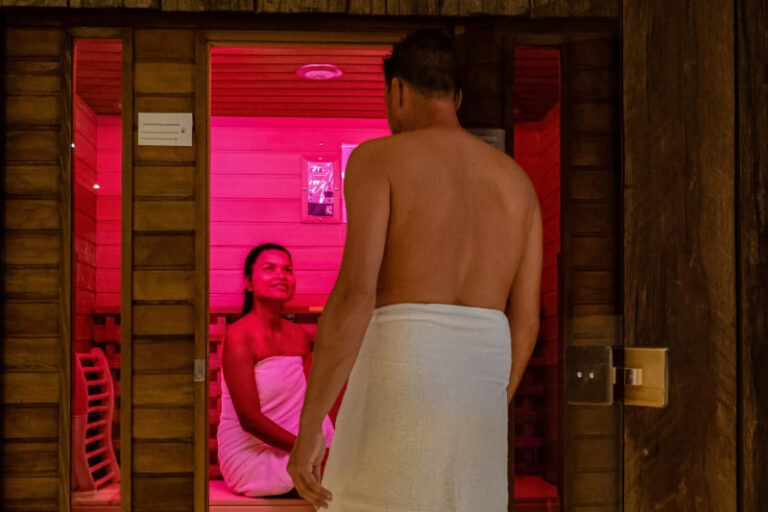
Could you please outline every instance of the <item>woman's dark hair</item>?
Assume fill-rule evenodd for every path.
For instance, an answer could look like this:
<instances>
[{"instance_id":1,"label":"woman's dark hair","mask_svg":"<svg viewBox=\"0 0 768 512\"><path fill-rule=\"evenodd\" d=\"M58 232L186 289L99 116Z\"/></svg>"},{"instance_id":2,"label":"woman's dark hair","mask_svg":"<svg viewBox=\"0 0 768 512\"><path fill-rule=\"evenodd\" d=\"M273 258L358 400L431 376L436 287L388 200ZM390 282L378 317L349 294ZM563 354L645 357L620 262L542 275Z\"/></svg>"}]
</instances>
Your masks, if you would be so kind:
<instances>
[{"instance_id":1,"label":"woman's dark hair","mask_svg":"<svg viewBox=\"0 0 768 512\"><path fill-rule=\"evenodd\" d=\"M427 96L433 96L439 94L458 94L461 88L460 81L460 68L457 53L452 38L442 31L431 29L420 29L411 33L404 39L394 45L391 55L384 58L383 64L386 83L389 88L393 78L398 77L412 85L423 94Z\"/></svg>"},{"instance_id":2,"label":"woman's dark hair","mask_svg":"<svg viewBox=\"0 0 768 512\"><path fill-rule=\"evenodd\" d=\"M265 243L253 248L246 257L244 267L244 277L251 277L254 264L261 253L267 250L278 250L283 252L289 256L292 259L290 252L282 245L271 243ZM244 316L252 310L254 303L253 293L246 288L244 290L245 296L241 316Z\"/></svg>"}]
</instances>

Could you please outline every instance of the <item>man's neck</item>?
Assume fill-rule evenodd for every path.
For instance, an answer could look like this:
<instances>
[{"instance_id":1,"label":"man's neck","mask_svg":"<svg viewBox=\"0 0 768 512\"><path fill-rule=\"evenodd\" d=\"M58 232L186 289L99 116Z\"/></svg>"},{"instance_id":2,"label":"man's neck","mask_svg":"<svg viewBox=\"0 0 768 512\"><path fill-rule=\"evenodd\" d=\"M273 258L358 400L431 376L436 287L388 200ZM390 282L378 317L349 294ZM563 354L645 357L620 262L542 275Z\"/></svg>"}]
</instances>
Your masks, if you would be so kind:
<instances>
[{"instance_id":1,"label":"man's neck","mask_svg":"<svg viewBox=\"0 0 768 512\"><path fill-rule=\"evenodd\" d=\"M410 122L406 123L403 131L410 131L436 127L451 128L461 128L453 104L442 100L440 101L429 101L416 110L415 114L411 117Z\"/></svg>"}]
</instances>

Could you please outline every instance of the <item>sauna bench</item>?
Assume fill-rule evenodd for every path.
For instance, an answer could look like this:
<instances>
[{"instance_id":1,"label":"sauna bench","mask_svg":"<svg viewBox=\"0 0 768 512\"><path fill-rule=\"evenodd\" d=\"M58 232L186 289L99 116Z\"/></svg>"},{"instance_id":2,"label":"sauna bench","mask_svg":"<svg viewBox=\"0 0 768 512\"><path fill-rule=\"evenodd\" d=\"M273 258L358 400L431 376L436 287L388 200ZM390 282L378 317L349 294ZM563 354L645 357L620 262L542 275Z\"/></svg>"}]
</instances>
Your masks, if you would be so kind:
<instances>
[{"instance_id":1,"label":"sauna bench","mask_svg":"<svg viewBox=\"0 0 768 512\"><path fill-rule=\"evenodd\" d=\"M227 487L223 480L210 480L209 512L243 512L247 511L264 512L315 512L314 507L308 502L302 499L278 498L252 498L232 493Z\"/></svg>"}]
</instances>

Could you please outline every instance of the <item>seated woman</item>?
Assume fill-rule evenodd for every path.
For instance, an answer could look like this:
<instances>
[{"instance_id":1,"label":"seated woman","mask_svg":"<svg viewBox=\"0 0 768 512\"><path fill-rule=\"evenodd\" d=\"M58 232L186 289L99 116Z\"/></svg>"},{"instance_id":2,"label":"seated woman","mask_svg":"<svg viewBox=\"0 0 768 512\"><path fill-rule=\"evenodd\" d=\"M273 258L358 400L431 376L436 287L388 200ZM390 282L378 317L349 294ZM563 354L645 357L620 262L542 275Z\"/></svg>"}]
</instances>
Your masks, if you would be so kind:
<instances>
[{"instance_id":1,"label":"seated woman","mask_svg":"<svg viewBox=\"0 0 768 512\"><path fill-rule=\"evenodd\" d=\"M284 494L294 488L286 467L298 430L311 362L309 337L301 327L281 317L283 306L294 296L295 286L291 255L284 247L274 244L263 244L253 249L245 260L245 299L241 318L229 327L223 344L221 393L222 407L218 432L218 456L224 481L234 492L252 497ZM323 423L323 431L326 441L326 458L334 431L330 418L326 416Z\"/></svg>"}]
</instances>

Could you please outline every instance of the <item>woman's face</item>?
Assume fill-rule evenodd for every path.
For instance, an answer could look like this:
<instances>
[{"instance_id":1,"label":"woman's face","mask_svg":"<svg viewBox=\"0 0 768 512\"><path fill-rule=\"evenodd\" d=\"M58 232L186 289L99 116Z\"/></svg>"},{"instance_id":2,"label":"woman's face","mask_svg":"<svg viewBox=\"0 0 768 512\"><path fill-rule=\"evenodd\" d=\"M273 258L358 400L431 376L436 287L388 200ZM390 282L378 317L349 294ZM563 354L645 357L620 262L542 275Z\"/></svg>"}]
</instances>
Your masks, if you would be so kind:
<instances>
[{"instance_id":1,"label":"woman's face","mask_svg":"<svg viewBox=\"0 0 768 512\"><path fill-rule=\"evenodd\" d=\"M253 292L255 298L274 299L288 301L295 295L295 278L290 257L284 251L270 249L262 252L253 264L251 277L246 279L246 288Z\"/></svg>"}]
</instances>

